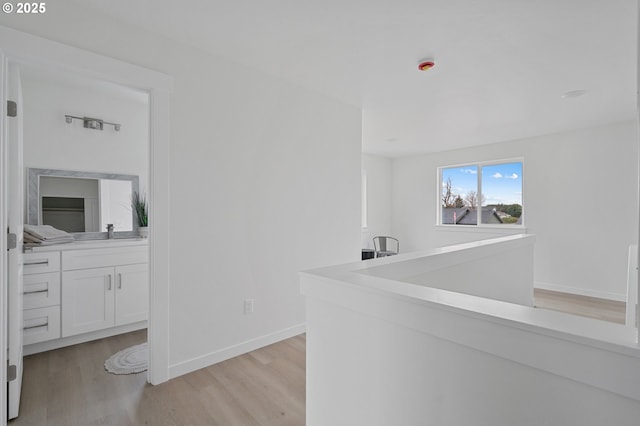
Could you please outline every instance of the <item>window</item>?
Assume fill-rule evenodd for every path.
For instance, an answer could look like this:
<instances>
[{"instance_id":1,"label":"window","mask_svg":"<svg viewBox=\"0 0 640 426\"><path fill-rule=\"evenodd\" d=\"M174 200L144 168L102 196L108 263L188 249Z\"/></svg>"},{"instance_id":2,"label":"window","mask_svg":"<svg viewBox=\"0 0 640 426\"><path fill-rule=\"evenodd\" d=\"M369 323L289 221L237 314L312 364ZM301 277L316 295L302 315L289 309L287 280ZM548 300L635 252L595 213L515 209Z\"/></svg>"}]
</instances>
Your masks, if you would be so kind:
<instances>
[{"instance_id":1,"label":"window","mask_svg":"<svg viewBox=\"0 0 640 426\"><path fill-rule=\"evenodd\" d=\"M451 167L445 167L439 168L439 224L444 225L491 226L523 226L523 162L519 160L509 161L473 164Z\"/></svg>"}]
</instances>

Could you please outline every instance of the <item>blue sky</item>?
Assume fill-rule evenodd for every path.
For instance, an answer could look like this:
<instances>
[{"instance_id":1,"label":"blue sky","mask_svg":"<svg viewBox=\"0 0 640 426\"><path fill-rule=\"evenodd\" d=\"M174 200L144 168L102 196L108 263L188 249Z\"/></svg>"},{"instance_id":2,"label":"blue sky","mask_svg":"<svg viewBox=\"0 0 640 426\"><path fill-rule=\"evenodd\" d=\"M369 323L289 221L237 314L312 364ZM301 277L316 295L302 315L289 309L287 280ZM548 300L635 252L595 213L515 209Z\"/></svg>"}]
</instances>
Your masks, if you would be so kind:
<instances>
[{"instance_id":1,"label":"blue sky","mask_svg":"<svg viewBox=\"0 0 640 426\"><path fill-rule=\"evenodd\" d=\"M491 165L482 166L482 192L485 198L485 204L522 204L522 162ZM468 192L478 190L477 180L479 171L477 166L462 166L442 169L442 176L443 188L448 178L451 178L453 192L460 195L463 199Z\"/></svg>"}]
</instances>

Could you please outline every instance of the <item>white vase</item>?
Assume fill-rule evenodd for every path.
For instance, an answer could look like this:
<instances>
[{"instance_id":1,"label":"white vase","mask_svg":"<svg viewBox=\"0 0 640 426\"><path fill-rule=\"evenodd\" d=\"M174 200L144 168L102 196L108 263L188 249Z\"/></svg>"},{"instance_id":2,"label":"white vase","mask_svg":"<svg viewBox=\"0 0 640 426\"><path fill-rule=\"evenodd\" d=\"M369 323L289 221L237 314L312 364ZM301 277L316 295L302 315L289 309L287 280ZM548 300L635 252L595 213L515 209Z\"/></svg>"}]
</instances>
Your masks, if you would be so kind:
<instances>
[{"instance_id":1,"label":"white vase","mask_svg":"<svg viewBox=\"0 0 640 426\"><path fill-rule=\"evenodd\" d=\"M146 227L139 227L138 230L139 236L144 239L149 237L148 236L149 231L148 227L144 226Z\"/></svg>"}]
</instances>

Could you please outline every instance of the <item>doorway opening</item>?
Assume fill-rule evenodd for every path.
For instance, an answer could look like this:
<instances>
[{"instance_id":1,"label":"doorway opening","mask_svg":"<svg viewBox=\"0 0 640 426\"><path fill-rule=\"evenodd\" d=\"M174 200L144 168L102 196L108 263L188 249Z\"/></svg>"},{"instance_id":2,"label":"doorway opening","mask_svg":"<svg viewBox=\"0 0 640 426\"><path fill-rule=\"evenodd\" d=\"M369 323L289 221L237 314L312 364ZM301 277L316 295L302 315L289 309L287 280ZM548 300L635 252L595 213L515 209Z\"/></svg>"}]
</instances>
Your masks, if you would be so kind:
<instances>
[{"instance_id":1,"label":"doorway opening","mask_svg":"<svg viewBox=\"0 0 640 426\"><path fill-rule=\"evenodd\" d=\"M7 70L10 64L20 67L53 71L114 85L144 94L148 98L147 125L148 136L147 141L148 193L149 209L152 213L150 218L149 247L149 279L154 285L148 296L149 307L148 337L150 348L147 381L155 385L168 379L168 313L166 309L168 296L168 152L169 94L173 80L166 75L30 35L6 28L0 27L0 37L3 41L0 53L3 65L0 72L3 82L7 85ZM7 290L9 283L7 276L7 262L3 260L0 265L3 287L0 309L0 315L6 324L8 309ZM6 186L0 189L0 203L4 210L11 200ZM5 359L8 345L7 336L3 331L0 341L3 365L7 365ZM1 416L6 419L7 407L6 389L1 390L0 397L2 404ZM2 160L6 162L7 138L3 130L1 138ZM2 90L2 109L7 105L7 92ZM8 171L2 167L2 181L7 182ZM8 237L2 234L2 247L8 247ZM0 216L3 226L7 225L7 216L3 212ZM63 125L69 125L65 120L63 111L61 120ZM73 158L74 152L67 152L67 157ZM98 130L92 129L83 129L89 132Z\"/></svg>"}]
</instances>

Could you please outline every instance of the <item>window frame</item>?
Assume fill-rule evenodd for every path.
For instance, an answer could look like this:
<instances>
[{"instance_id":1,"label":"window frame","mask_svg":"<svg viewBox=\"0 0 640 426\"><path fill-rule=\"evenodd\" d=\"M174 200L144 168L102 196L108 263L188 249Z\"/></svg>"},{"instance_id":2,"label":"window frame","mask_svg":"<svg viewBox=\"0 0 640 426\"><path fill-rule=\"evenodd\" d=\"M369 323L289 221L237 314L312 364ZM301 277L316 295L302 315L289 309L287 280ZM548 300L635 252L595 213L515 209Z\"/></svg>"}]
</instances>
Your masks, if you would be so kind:
<instances>
[{"instance_id":1,"label":"window frame","mask_svg":"<svg viewBox=\"0 0 640 426\"><path fill-rule=\"evenodd\" d=\"M513 157L504 159L474 162L470 162L441 166L437 167L437 174L436 178L437 182L436 201L436 226L442 229L453 230L461 230L471 231L479 229L506 230L514 230L521 231L526 230L525 188L525 161L524 157ZM477 193L480 200L482 196L482 172L484 167L510 163L521 163L522 167L522 198L521 202L522 210L521 219L521 224L484 224L481 220L481 207L476 210L477 220L477 224L473 225L466 225L446 224L442 223L442 185L443 169L470 167L477 167Z\"/></svg>"},{"instance_id":2,"label":"window frame","mask_svg":"<svg viewBox=\"0 0 640 426\"><path fill-rule=\"evenodd\" d=\"M361 169L361 229L366 230L368 227L368 181L367 172L365 169Z\"/></svg>"}]
</instances>

